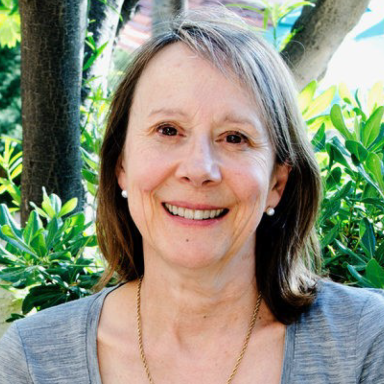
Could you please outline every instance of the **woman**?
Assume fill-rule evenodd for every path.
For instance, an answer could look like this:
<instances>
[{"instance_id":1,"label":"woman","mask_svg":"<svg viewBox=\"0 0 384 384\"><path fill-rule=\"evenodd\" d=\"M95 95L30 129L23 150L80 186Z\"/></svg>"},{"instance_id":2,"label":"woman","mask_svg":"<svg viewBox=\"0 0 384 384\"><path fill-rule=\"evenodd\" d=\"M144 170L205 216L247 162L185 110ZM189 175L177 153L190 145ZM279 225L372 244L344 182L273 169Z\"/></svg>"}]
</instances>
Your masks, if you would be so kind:
<instances>
[{"instance_id":1,"label":"woman","mask_svg":"<svg viewBox=\"0 0 384 384\"><path fill-rule=\"evenodd\" d=\"M313 229L320 196L320 176L295 100L295 93L289 73L279 56L234 16L221 10L185 14L174 21L170 31L147 42L136 55L114 97L101 155L97 227L100 247L109 264L103 285L117 272L122 284L87 298L44 311L14 324L4 337L0 349L0 383L255 383L384 383L384 300L379 293L345 287L318 279L311 269L319 253Z\"/></svg>"}]
</instances>

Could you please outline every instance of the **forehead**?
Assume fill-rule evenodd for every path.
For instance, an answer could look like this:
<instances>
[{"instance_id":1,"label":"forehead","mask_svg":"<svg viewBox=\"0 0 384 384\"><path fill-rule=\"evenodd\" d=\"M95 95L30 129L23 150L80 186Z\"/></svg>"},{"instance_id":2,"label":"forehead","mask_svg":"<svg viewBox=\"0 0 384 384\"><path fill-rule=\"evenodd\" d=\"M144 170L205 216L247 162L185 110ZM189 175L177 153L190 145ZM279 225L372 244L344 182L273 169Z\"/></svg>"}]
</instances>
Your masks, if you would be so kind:
<instances>
[{"instance_id":1,"label":"forehead","mask_svg":"<svg viewBox=\"0 0 384 384\"><path fill-rule=\"evenodd\" d=\"M149 103L159 110L165 104L180 104L184 102L200 104L207 102L221 104L232 104L234 109L247 107L255 109L255 103L253 95L250 91L229 68L224 72L197 53L193 51L183 43L179 42L167 46L157 53L149 62L143 71L136 86L132 108L147 107Z\"/></svg>"}]
</instances>

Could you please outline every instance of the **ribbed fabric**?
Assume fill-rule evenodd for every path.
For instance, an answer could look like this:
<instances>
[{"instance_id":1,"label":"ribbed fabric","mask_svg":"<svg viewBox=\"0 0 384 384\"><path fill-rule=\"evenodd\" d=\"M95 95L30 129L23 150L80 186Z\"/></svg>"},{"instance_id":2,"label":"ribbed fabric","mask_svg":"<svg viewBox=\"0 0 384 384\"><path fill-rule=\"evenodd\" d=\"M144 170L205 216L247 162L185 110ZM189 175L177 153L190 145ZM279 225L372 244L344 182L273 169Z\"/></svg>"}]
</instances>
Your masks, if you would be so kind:
<instances>
[{"instance_id":1,"label":"ribbed fabric","mask_svg":"<svg viewBox=\"0 0 384 384\"><path fill-rule=\"evenodd\" d=\"M287 327L281 384L384 384L384 291L353 288L322 280L319 286L317 299L307 313L303 314L297 322ZM99 293L83 299L45 310L13 324L0 341L0 384L102 384L98 368L96 340L98 321L105 297L113 288L108 288Z\"/></svg>"}]
</instances>

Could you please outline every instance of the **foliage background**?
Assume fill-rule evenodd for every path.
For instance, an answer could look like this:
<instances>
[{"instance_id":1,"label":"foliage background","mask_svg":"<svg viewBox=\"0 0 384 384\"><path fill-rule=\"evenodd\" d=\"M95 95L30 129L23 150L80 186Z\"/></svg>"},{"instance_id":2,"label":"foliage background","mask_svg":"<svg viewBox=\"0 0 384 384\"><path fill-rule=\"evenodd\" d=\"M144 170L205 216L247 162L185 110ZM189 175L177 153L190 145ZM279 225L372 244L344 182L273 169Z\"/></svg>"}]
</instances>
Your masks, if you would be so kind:
<instances>
[{"instance_id":1,"label":"foliage background","mask_svg":"<svg viewBox=\"0 0 384 384\"><path fill-rule=\"evenodd\" d=\"M104 269L99 257L92 218L94 214L94 201L98 180L98 156L103 130L103 125L109 102L110 89L105 93L101 87L92 87L92 80L87 84L91 89L86 105L82 107L81 145L83 162L82 175L88 203L83 212L73 213L77 203L75 198L63 205L59 196L44 194L43 204L34 208L25 227L21 228L16 219L20 206L20 177L22 170L20 99L20 24L17 11L17 2L12 0L0 0L0 185L0 279L2 288L17 293L22 303L21 312L9 314L8 321L12 321L29 313L92 294L92 288ZM378 83L366 94L357 91L353 96L344 84L335 85L319 93L317 82L311 82L300 94L299 103L322 173L324 197L317 225L323 254L323 273L342 283L363 287L384 288L384 237L383 233L384 211L384 126L383 122L384 102L383 83ZM273 28L290 7L283 9L266 8L265 23L271 18ZM86 66L91 65L106 46L93 46L93 54L87 58ZM290 2L292 11L298 3ZM88 34L87 41L92 45L92 38ZM274 29L274 42L278 45Z\"/></svg>"}]
</instances>

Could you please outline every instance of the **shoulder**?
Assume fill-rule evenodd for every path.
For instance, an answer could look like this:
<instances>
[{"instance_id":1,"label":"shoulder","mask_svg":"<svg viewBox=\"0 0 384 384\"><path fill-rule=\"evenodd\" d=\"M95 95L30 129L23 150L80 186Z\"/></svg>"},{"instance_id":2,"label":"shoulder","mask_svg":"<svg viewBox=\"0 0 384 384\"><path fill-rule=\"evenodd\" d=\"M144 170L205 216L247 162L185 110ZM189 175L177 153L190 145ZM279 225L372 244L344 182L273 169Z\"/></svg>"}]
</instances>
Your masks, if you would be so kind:
<instances>
[{"instance_id":1,"label":"shoulder","mask_svg":"<svg viewBox=\"0 0 384 384\"><path fill-rule=\"evenodd\" d=\"M383 322L379 322L379 325L384 326L384 290L378 289L372 289L352 287L330 281L324 280L319 283L319 287L317 297L310 311L310 313L323 317L332 318L335 323L341 322L344 324L352 322L358 326L361 323L369 323L375 316L380 315L383 317Z\"/></svg>"},{"instance_id":2,"label":"shoulder","mask_svg":"<svg viewBox=\"0 0 384 384\"><path fill-rule=\"evenodd\" d=\"M318 287L317 297L307 313L304 314L299 322L304 323L308 326L315 326L318 332L324 330L332 329L336 331L342 331L348 329L349 335L353 330L357 333L363 328L369 327L373 331L380 332L384 327L384 290L359 288L347 286L326 280L320 280Z\"/></svg>"},{"instance_id":3,"label":"shoulder","mask_svg":"<svg viewBox=\"0 0 384 384\"><path fill-rule=\"evenodd\" d=\"M308 312L304 313L296 324L295 349L295 356L301 360L301 369L319 370L319 375L326 370L334 382L358 382L384 384L384 371L382 367L384 363L384 291L380 290L350 287L322 279L319 283L317 297Z\"/></svg>"},{"instance_id":4,"label":"shoulder","mask_svg":"<svg viewBox=\"0 0 384 384\"><path fill-rule=\"evenodd\" d=\"M43 310L24 319L14 322L23 341L27 341L31 339L41 340L54 339L59 335L67 334L79 334L84 332L88 315L92 306L97 304L98 300L106 293L102 291L96 294L80 299L63 304Z\"/></svg>"},{"instance_id":5,"label":"shoulder","mask_svg":"<svg viewBox=\"0 0 384 384\"><path fill-rule=\"evenodd\" d=\"M96 336L90 333L90 328L97 330L97 321L105 296L114 288L108 288L96 294L41 311L26 318L13 323L0 341L0 369L7 379L4 383L11 382L15 378L9 367L19 365L25 368L25 377L31 375L34 379L38 378L45 382L61 382L56 375L59 369L68 377L70 376L69 367L72 373L76 372L79 376L83 375L85 381L88 374L87 369L87 359L88 349L95 348ZM54 375L45 381L48 371ZM1 373L0 375L0 384L3 384ZM29 382L18 379L20 383ZM1 359L6 355L6 361Z\"/></svg>"}]
</instances>

